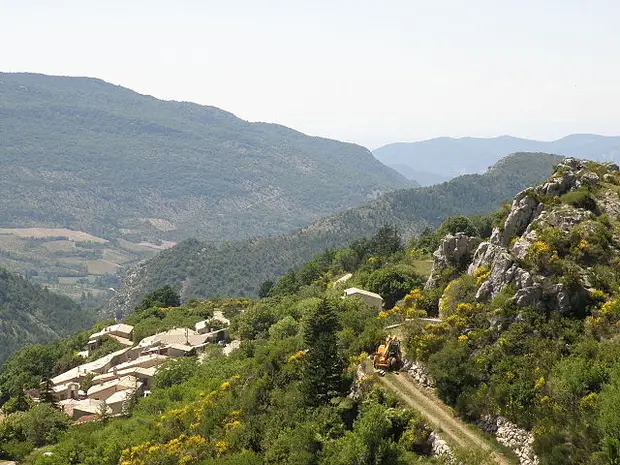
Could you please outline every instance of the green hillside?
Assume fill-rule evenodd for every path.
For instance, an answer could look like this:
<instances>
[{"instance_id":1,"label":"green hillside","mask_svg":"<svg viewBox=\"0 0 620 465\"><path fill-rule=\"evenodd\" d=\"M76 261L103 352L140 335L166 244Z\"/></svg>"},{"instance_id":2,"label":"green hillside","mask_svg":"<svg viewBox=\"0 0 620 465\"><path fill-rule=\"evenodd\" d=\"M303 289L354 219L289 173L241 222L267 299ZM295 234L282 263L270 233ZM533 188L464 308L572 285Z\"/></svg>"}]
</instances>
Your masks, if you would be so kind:
<instances>
[{"instance_id":1,"label":"green hillside","mask_svg":"<svg viewBox=\"0 0 620 465\"><path fill-rule=\"evenodd\" d=\"M27 281L22 278L3 269L0 269L0 365L13 352L20 347L30 344L38 344L45 343L88 327L93 324L95 316L93 312L83 310L70 299L60 296Z\"/></svg>"},{"instance_id":2,"label":"green hillside","mask_svg":"<svg viewBox=\"0 0 620 465\"><path fill-rule=\"evenodd\" d=\"M260 300L224 299L172 307L146 304L127 319L147 335L174 324L189 324L218 308L230 319L229 334L241 344L226 357L218 345L211 345L202 356L170 360L157 372L150 397L136 399L124 414L113 419L98 413L98 421L72 425L49 405L20 406L27 411L10 413L0 426L0 458L23 459L23 464L56 465L71 463L142 465L177 464L197 465L302 464L306 465L393 464L473 464L610 465L618 462L620 446L620 272L620 169L615 165L565 159L543 183L520 192L509 206L486 218L450 217L435 234L448 232L435 252L431 276L425 283L412 262L423 252L424 237L404 243L391 227L339 250L320 254L277 282ZM54 366L73 352L75 337L54 345L16 353L0 378L0 388L38 382L44 369L33 362L36 354L46 356ZM373 369L367 354L374 354L388 332L403 341L404 366L386 374ZM384 308L371 307L356 297L341 299L342 288L333 280L347 271L353 274L347 284L382 294ZM436 455L436 433L453 454ZM15 396L4 405L18 406ZM298 285L290 286L293 274Z\"/></svg>"},{"instance_id":3,"label":"green hillside","mask_svg":"<svg viewBox=\"0 0 620 465\"><path fill-rule=\"evenodd\" d=\"M218 244L214 244L192 240L186 241L129 271L124 286L111 302L110 312L126 313L144 293L169 283L181 291L184 297L199 296L255 296L262 282L282 275L288 270L326 249L344 246L353 240L373 234L383 225L393 225L406 237L418 234L428 227L437 227L447 216L488 214L497 208L501 202L512 197L521 190L546 178L561 158L546 154L515 154L502 160L482 175L465 175L443 184L426 188L402 190L387 194L360 207L323 218L310 226L282 236Z\"/></svg>"},{"instance_id":4,"label":"green hillside","mask_svg":"<svg viewBox=\"0 0 620 465\"><path fill-rule=\"evenodd\" d=\"M371 376L361 377L356 369L366 358L362 351L372 351L385 336L381 314L358 299L339 299L339 291L319 286L311 293L284 293L260 300L230 299L190 303L179 308L146 303L126 320L141 337L175 326L191 326L217 309L231 320L230 336L242 339L241 347L225 356L218 345L210 345L200 356L170 359L158 369L148 397L136 396L122 416L95 415L94 421L76 425L46 401L33 405L24 404L21 391L80 363L72 355L88 340L83 332L52 345L31 347L14 354L0 375L0 391L7 393L0 401L7 413L0 427L0 459L20 460L23 465L63 465L70 463L141 465L260 465L297 464L301 465L400 464L436 465L443 462L433 456L432 424L402 400L382 388ZM382 272L380 264L402 259L402 242L392 234L370 238L359 250L365 255L374 254L374 271ZM483 451L452 448L462 465L489 465ZM420 284L420 278L413 273L409 284ZM47 364L36 363L43 358Z\"/></svg>"},{"instance_id":5,"label":"green hillside","mask_svg":"<svg viewBox=\"0 0 620 465\"><path fill-rule=\"evenodd\" d=\"M378 193L410 185L401 175L379 163L366 148L355 145L309 136L279 125L246 122L223 110L184 102L161 101L96 79L1 73L0 78L0 153L4 162L0 178L0 214L4 226L24 227L29 226L67 227L107 238L120 236L128 238L184 238L194 236L206 239L242 238L283 232L306 224L320 216L364 202Z\"/></svg>"},{"instance_id":6,"label":"green hillside","mask_svg":"<svg viewBox=\"0 0 620 465\"><path fill-rule=\"evenodd\" d=\"M106 296L108 287L117 287L109 277L122 267L154 255L165 240L175 242L192 237L211 241L234 240L285 233L308 224L322 216L366 202L384 192L417 185L376 160L368 150L357 145L309 136L279 125L247 122L217 108L184 102L164 101L95 79L0 73L0 225L0 266L30 276L64 294L79 298L90 291L95 302ZM63 228L95 236L97 251L83 239L61 243L55 239L68 237ZM31 241L23 228L51 228L50 234L33 236L39 240Z\"/></svg>"}]
</instances>

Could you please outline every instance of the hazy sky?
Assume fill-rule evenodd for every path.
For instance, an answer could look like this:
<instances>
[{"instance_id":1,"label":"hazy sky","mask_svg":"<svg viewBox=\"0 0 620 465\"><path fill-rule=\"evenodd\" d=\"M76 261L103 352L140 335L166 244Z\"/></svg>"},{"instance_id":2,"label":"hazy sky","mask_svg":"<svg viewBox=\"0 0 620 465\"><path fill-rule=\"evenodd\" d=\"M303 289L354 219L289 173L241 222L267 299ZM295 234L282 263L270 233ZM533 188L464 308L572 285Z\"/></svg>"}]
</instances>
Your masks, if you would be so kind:
<instances>
[{"instance_id":1,"label":"hazy sky","mask_svg":"<svg viewBox=\"0 0 620 465\"><path fill-rule=\"evenodd\" d=\"M387 142L419 140L439 136L493 136L507 134L551 140L576 131L620 135L620 0L371 0L290 0L278 1L244 0L122 0L0 0L0 71L22 71L98 77L159 98L191 101L221 107L247 120L277 122L311 134L358 142L372 148Z\"/></svg>"}]
</instances>

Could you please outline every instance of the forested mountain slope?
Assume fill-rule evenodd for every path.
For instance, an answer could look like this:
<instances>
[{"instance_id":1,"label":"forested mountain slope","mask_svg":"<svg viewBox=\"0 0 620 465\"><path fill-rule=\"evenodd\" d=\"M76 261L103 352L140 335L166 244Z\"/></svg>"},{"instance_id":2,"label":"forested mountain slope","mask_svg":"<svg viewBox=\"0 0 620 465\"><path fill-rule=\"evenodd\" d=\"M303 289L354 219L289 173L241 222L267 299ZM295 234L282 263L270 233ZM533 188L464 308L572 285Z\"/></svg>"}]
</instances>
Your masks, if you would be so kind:
<instances>
[{"instance_id":1,"label":"forested mountain slope","mask_svg":"<svg viewBox=\"0 0 620 465\"><path fill-rule=\"evenodd\" d=\"M51 393L42 390L39 403L27 403L23 392L84 362L73 356L88 340L88 333L80 333L51 345L27 347L13 355L0 374L0 406L6 414L0 426L0 459L18 460L21 465L112 464L135 465L260 465L293 464L303 465L400 464L434 465L444 462L436 456L438 440L434 439L433 428L441 427L444 453L449 447L461 465L487 465L484 441L458 440L453 428L447 436L442 427L382 388L371 376L362 376L358 367L386 336L384 313L356 298L340 299L341 290L326 284L344 271L337 260L328 259L317 270L321 282L299 289L288 289L278 284L269 297L258 300L224 299L202 302L196 300L177 308L179 297L165 288L145 297L137 310L124 321L134 326L134 340L175 327L193 327L196 322L213 316L216 309L231 321L228 330L231 338L242 341L238 349L209 343L198 356L170 357L159 365L148 386L150 395L145 398L140 390L126 402L120 415L109 415L103 407L92 416L79 409L97 400L60 402L68 416L60 412ZM351 245L360 260L350 269L358 286L365 280L399 291L400 298L423 281L409 265L400 262L408 256L399 237L386 227L384 231ZM102 377L87 374L90 366L77 375L81 386L90 386L91 395L114 400L107 384L96 386ZM116 349L104 344L91 357L99 357ZM105 378L122 374L111 367ZM337 251L336 255L352 251L351 247Z\"/></svg>"},{"instance_id":2,"label":"forested mountain slope","mask_svg":"<svg viewBox=\"0 0 620 465\"><path fill-rule=\"evenodd\" d=\"M509 463L525 465L605 465L618 463L620 444L620 187L620 167L566 158L542 184L520 191L509 206L485 218L450 217L437 231L409 242L406 247L390 227L339 250L323 253L295 269L296 287L286 274L261 300L231 299L192 303L178 308L147 302L127 320L151 334L177 324L189 325L218 308L230 319L230 336L244 342L225 357L217 344L207 348L205 356L170 360L156 373L150 397L136 399L120 418L108 418L103 411L91 423L72 425L45 402L34 407L17 403L21 387L37 386L48 370L34 362L34 355L43 354L55 367L72 355L79 335L53 346L27 349L14 354L0 378L0 389L11 391L7 405L29 411L9 413L0 426L0 458L22 459L25 465L62 465L73 462L100 464L121 463L151 465L182 462L189 465L302 463L322 465L443 463L433 438L437 432L462 465ZM453 427L432 432L434 411L427 409L428 419L412 411L377 384L390 385L401 399L440 397L464 421L478 426L506 446L495 457L475 448L471 433L458 436ZM368 358L389 333L398 335L405 350L405 368L376 383ZM334 280L345 272L353 273L347 284L380 293L386 301L382 309L371 307L358 298L341 299L342 289ZM442 233L431 276L425 284L414 263L430 237ZM458 449L458 438L469 437L464 455ZM433 388L432 396L420 391Z\"/></svg>"},{"instance_id":3,"label":"forested mountain slope","mask_svg":"<svg viewBox=\"0 0 620 465\"><path fill-rule=\"evenodd\" d=\"M95 313L83 310L69 298L57 295L37 285L31 284L22 278L3 269L0 269L0 365L14 351L18 348L28 344L39 344L48 342L92 325L95 318Z\"/></svg>"},{"instance_id":4,"label":"forested mountain slope","mask_svg":"<svg viewBox=\"0 0 620 465\"><path fill-rule=\"evenodd\" d=\"M465 175L443 184L426 188L402 190L387 194L360 207L324 218L307 227L287 235L218 244L189 240L177 245L129 272L123 287L111 302L110 312L127 313L139 297L150 290L169 284L181 291L183 297L198 296L216 296L256 295L262 282L279 276L325 249L344 246L353 240L373 234L383 225L393 225L406 237L421 233L427 227L437 227L447 216L487 214L496 209L502 201L510 198L521 190L546 178L561 158L547 154L515 154L500 161L484 174Z\"/></svg>"},{"instance_id":5,"label":"forested mountain slope","mask_svg":"<svg viewBox=\"0 0 620 465\"><path fill-rule=\"evenodd\" d=\"M512 441L531 450L520 464L570 465L575 464L612 464L617 462L620 442L620 297L619 293L620 231L620 170L616 164L603 164L566 159L547 182L521 192L496 220L496 227L489 238L448 235L437 250L433 272L424 289L413 292L393 314L416 312L424 307L431 314L437 312L441 321L434 324L412 324L408 330L407 352L434 379L437 394L464 417L474 421L482 419L491 427L508 421L531 432L531 440L525 435L513 436ZM434 302L434 309L424 304Z\"/></svg>"},{"instance_id":6,"label":"forested mountain slope","mask_svg":"<svg viewBox=\"0 0 620 465\"><path fill-rule=\"evenodd\" d=\"M318 217L365 202L380 193L413 185L402 176L378 162L367 149L356 145L309 136L279 125L247 122L217 108L189 103L159 100L97 79L0 73L0 160L0 216L3 227L50 227L80 230L108 239L119 237L131 240L200 238L214 240L237 239L285 232L309 223Z\"/></svg>"},{"instance_id":7,"label":"forested mountain slope","mask_svg":"<svg viewBox=\"0 0 620 465\"><path fill-rule=\"evenodd\" d=\"M490 138L454 138L444 137L410 143L394 143L375 149L373 153L377 159L390 166L409 178L417 180L424 186L437 182L437 177L451 178L464 173L479 173L504 156L516 152L542 152L601 161L620 161L620 137L612 137L589 134L574 134L555 141L548 142L505 136Z\"/></svg>"}]
</instances>

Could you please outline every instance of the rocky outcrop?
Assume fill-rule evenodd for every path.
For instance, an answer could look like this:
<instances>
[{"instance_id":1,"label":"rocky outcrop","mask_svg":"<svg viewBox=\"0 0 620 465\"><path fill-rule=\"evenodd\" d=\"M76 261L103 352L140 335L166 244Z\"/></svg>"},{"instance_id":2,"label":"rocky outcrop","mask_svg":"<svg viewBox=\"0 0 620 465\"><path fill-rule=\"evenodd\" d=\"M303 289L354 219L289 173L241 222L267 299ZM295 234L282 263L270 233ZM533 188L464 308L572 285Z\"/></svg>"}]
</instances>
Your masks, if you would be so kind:
<instances>
[{"instance_id":1,"label":"rocky outcrop","mask_svg":"<svg viewBox=\"0 0 620 465\"><path fill-rule=\"evenodd\" d=\"M602 196L598 199L597 205L602 213L606 214L613 218L620 218L620 199L618 195L615 191L608 191Z\"/></svg>"},{"instance_id":2,"label":"rocky outcrop","mask_svg":"<svg viewBox=\"0 0 620 465\"><path fill-rule=\"evenodd\" d=\"M483 242L478 248L468 269L468 273L472 275L476 274L478 269L486 269L489 273L488 279L482 283L478 290L476 297L478 301L487 301L498 294L508 285L514 284L517 291L522 291L519 296L519 301L524 305L530 305L530 303L524 303L531 298L533 292L534 282L533 278L529 272L520 267L511 255L507 248L487 242Z\"/></svg>"},{"instance_id":3,"label":"rocky outcrop","mask_svg":"<svg viewBox=\"0 0 620 465\"><path fill-rule=\"evenodd\" d=\"M590 211L554 201L543 203L544 199L562 195L581 186L594 186L601 182L598 174L588 170L586 163L573 159L566 159L558 168L557 174L547 182L537 187L529 189L518 194L505 221L502 229L496 228L488 242L483 242L476 250L468 270L469 275L484 275L489 277L479 285L476 297L478 301L485 302L496 296L510 285L514 286L515 293L511 300L518 306L537 306L544 302L562 314L566 314L579 305L579 293L576 289L567 290L563 284L554 284L547 280L544 276L525 269L533 244L540 240L540 232L549 229L557 231L561 234L568 235L575 226L587 224L597 216ZM615 192L597 198L597 206L601 211L616 218L620 217L620 199ZM582 274L582 285L588 287L586 270Z\"/></svg>"},{"instance_id":4,"label":"rocky outcrop","mask_svg":"<svg viewBox=\"0 0 620 465\"><path fill-rule=\"evenodd\" d=\"M573 159L567 159L558 166L558 173L547 182L535 188L537 194L551 197L563 195L576 185L576 175L575 170L579 169L583 166L581 161Z\"/></svg>"},{"instance_id":5,"label":"rocky outcrop","mask_svg":"<svg viewBox=\"0 0 620 465\"><path fill-rule=\"evenodd\" d=\"M572 228L588 220L596 218L594 214L588 210L578 209L568 205L562 205L541 213L536 220L530 223L523 234L513 245L511 249L513 256L520 260L525 259L530 246L534 242L538 239L538 235L537 231L546 228L550 228L557 229L560 233L565 234L569 233Z\"/></svg>"},{"instance_id":6,"label":"rocky outcrop","mask_svg":"<svg viewBox=\"0 0 620 465\"><path fill-rule=\"evenodd\" d=\"M540 199L544 197L556 197L583 186L594 186L600 181L597 174L587 170L586 164L579 160L568 158L557 166L556 174L548 181L536 187L523 191L516 196L512 204L511 209L503 225L503 229L496 228L491 237L491 243L502 246L507 247L514 238L522 235L526 229L537 217L543 213L544 206Z\"/></svg>"},{"instance_id":7,"label":"rocky outcrop","mask_svg":"<svg viewBox=\"0 0 620 465\"><path fill-rule=\"evenodd\" d=\"M522 234L531 222L542 210L542 204L535 198L530 190L519 193L513 202L510 213L505 221L503 231L496 230L492 238L491 242L500 246L507 247L511 240L515 237Z\"/></svg>"},{"instance_id":8,"label":"rocky outcrop","mask_svg":"<svg viewBox=\"0 0 620 465\"><path fill-rule=\"evenodd\" d=\"M499 416L494 417L490 416L484 416L480 422L480 427L486 432L494 435L499 443L511 449L519 459L520 465L539 465L539 460L533 449L534 436L526 430L520 428L503 417Z\"/></svg>"},{"instance_id":9,"label":"rocky outcrop","mask_svg":"<svg viewBox=\"0 0 620 465\"><path fill-rule=\"evenodd\" d=\"M613 221L620 220L620 198L616 188L610 189L610 185L619 185L618 166L613 164L606 165L607 172L598 165L570 158L559 164L553 177L543 184L523 191L516 196L502 226L494 229L489 240L479 244L472 254L472 246L476 244L475 239L460 234L445 237L435 254L433 270L425 288L434 287L447 277L446 269L462 270L468 256L472 257L466 272L479 280L475 300L486 303L508 288L514 289L510 301L518 307L540 307L566 315L583 310L591 284L591 271L583 261L574 260L571 264L568 282L559 270L566 270L563 260L567 254L574 254L577 247L587 250L588 244L587 240L570 245L572 252L557 239L564 237L570 238L600 235L601 220L596 216L604 213ZM620 233L616 230L611 231L615 243L620 242ZM563 195L581 189L579 193L567 198L559 199ZM506 321L489 322L492 327L501 327Z\"/></svg>"},{"instance_id":10,"label":"rocky outcrop","mask_svg":"<svg viewBox=\"0 0 620 465\"><path fill-rule=\"evenodd\" d=\"M347 397L355 401L361 400L363 396L363 392L362 382L366 375L362 364L360 363L357 368L355 375L355 378L352 384L349 392Z\"/></svg>"},{"instance_id":11,"label":"rocky outcrop","mask_svg":"<svg viewBox=\"0 0 620 465\"><path fill-rule=\"evenodd\" d=\"M453 268L457 270L463 269L471 259L473 253L480 242L478 238L470 237L462 233L458 233L455 235L447 235L441 242L439 247L433 254L434 261L431 273L425 285L426 289L436 286L441 278L443 272L449 268Z\"/></svg>"}]
</instances>

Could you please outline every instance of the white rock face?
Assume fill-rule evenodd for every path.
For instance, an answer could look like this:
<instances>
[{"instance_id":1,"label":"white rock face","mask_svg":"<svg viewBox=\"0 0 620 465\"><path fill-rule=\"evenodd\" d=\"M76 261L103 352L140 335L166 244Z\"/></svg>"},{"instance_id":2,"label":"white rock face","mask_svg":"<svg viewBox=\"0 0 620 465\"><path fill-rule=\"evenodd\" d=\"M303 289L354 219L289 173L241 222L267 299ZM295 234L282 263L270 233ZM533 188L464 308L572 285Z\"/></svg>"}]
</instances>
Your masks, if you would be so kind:
<instances>
[{"instance_id":1,"label":"white rock face","mask_svg":"<svg viewBox=\"0 0 620 465\"><path fill-rule=\"evenodd\" d=\"M425 285L425 289L434 287L437 283L440 277L442 271L450 267L461 268L469 262L474 251L479 243L479 239L467 236L461 232L454 235L447 235L441 242L439 248L433 253L434 262L431 274Z\"/></svg>"},{"instance_id":2,"label":"white rock face","mask_svg":"<svg viewBox=\"0 0 620 465\"><path fill-rule=\"evenodd\" d=\"M598 175L588 170L585 163L574 159L566 159L559 167L561 172L545 184L524 191L516 196L502 230L495 228L489 242L484 242L476 249L467 272L472 275L481 267L490 273L488 279L480 285L475 298L481 302L487 302L503 290L509 285L513 285L516 291L511 300L518 306L538 306L542 301L553 302L553 307L562 314L570 313L572 307L579 305L578 299L572 303L570 293L561 285L551 286L545 282L544 276L535 274L522 268L527 261L533 243L538 240L542 229L553 229L568 235L574 227L595 219L595 214L590 211L568 205L561 205L552 202L548 211L539 200L542 196L555 196L562 195L582 185L592 185L600 182ZM620 200L617 195L608 195L598 201L598 207L604 212L615 218L620 217ZM589 287L587 280L587 273L583 272L582 283L585 288Z\"/></svg>"},{"instance_id":3,"label":"white rock face","mask_svg":"<svg viewBox=\"0 0 620 465\"><path fill-rule=\"evenodd\" d=\"M350 391L347 396L349 398L357 401L362 399L362 395L361 386L361 382L365 375L366 374L363 368L362 364L359 364L357 368L354 381L351 386Z\"/></svg>"},{"instance_id":4,"label":"white rock face","mask_svg":"<svg viewBox=\"0 0 620 465\"><path fill-rule=\"evenodd\" d=\"M522 234L531 222L542 210L542 205L534 198L533 194L529 189L518 194L513 202L511 210L504 224L504 229L500 237L496 236L499 241L498 245L507 247L511 240L515 237Z\"/></svg>"},{"instance_id":5,"label":"white rock face","mask_svg":"<svg viewBox=\"0 0 620 465\"><path fill-rule=\"evenodd\" d=\"M511 449L519 459L520 465L539 465L539 459L535 454L533 448L534 439L532 433L524 429L520 428L503 417L499 416L495 417L489 416L484 416L480 422L480 427L485 431L495 436L499 443Z\"/></svg>"}]
</instances>

